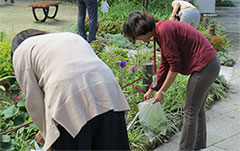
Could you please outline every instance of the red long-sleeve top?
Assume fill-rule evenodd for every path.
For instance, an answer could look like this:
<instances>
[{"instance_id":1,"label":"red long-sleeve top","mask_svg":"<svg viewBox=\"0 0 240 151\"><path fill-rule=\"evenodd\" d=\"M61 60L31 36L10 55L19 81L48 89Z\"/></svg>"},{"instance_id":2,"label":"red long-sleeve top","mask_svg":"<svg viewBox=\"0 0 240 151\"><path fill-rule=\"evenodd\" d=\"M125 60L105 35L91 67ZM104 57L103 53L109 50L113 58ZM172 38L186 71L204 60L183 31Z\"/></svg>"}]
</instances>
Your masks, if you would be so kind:
<instances>
[{"instance_id":1,"label":"red long-sleeve top","mask_svg":"<svg viewBox=\"0 0 240 151\"><path fill-rule=\"evenodd\" d=\"M164 20L157 23L157 29L154 34L157 42L161 49L161 63L157 72L157 86L153 88L151 85L151 88L157 91L160 89L165 80L169 70L173 72L176 72L181 74L186 75L190 74L195 71L199 71L205 67L216 55L217 53L216 51L205 36L197 30L191 26L183 22L174 21L168 20Z\"/></svg>"}]
</instances>

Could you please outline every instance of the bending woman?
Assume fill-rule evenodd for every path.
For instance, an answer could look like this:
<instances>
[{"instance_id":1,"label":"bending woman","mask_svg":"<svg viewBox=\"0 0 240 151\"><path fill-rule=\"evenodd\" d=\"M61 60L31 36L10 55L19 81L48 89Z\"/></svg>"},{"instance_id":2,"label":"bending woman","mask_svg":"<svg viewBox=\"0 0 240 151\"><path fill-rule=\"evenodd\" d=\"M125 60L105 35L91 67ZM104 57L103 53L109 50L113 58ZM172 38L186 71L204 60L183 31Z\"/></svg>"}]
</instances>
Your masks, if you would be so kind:
<instances>
[{"instance_id":1,"label":"bending woman","mask_svg":"<svg viewBox=\"0 0 240 151\"><path fill-rule=\"evenodd\" d=\"M174 0L172 3L173 10L171 15L170 20L174 20L176 18L174 17L180 18L180 21L183 22L184 22L194 27L195 29L198 26L201 18L201 15L198 9L190 3L185 1L179 0Z\"/></svg>"},{"instance_id":2,"label":"bending woman","mask_svg":"<svg viewBox=\"0 0 240 151\"><path fill-rule=\"evenodd\" d=\"M154 91L157 91L152 103L163 101L165 93L169 88L175 79L178 73L185 75L190 75L187 86L184 107L184 120L180 145L180 150L185 151L189 151L202 149L206 147L206 126L204 106L208 95L208 91L211 85L219 74L220 66L216 51L203 34L191 26L186 23L168 20L158 21L149 13L142 11L135 11L130 14L124 24L124 33L133 43L137 40L142 40L145 42L149 41L153 36L161 49L161 63L157 72L157 86L154 88L152 84L148 90L144 95L144 101L150 98Z\"/></svg>"}]
</instances>

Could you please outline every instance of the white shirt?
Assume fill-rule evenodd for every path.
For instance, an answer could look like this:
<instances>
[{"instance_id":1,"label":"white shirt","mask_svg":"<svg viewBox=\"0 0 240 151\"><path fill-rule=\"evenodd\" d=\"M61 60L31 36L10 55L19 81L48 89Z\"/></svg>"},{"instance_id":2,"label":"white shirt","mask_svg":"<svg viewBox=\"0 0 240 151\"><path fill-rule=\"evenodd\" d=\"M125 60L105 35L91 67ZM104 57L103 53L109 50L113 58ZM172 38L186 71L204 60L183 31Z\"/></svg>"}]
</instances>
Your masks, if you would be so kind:
<instances>
[{"instance_id":1,"label":"white shirt","mask_svg":"<svg viewBox=\"0 0 240 151\"><path fill-rule=\"evenodd\" d=\"M98 58L89 44L79 35L71 33L55 33L36 36L24 40L20 46L16 50L13 57L13 65L17 79L25 95L27 110L35 124L36 124L45 140L44 150L47 150L55 141L59 137L60 133L55 125L60 124L74 137L75 137L86 123L86 122L98 115L106 112L110 110L119 111L126 111L130 110L129 106L122 91L111 70L105 63Z\"/></svg>"},{"instance_id":2,"label":"white shirt","mask_svg":"<svg viewBox=\"0 0 240 151\"><path fill-rule=\"evenodd\" d=\"M107 1L102 1L101 4L101 10L103 13L107 13L108 11L108 9L109 5L108 5Z\"/></svg>"},{"instance_id":3,"label":"white shirt","mask_svg":"<svg viewBox=\"0 0 240 151\"><path fill-rule=\"evenodd\" d=\"M186 9L196 9L196 7L190 3L185 1L177 0L176 0L172 2L172 7L176 6L174 5L179 5L180 6L180 10L182 11Z\"/></svg>"}]
</instances>

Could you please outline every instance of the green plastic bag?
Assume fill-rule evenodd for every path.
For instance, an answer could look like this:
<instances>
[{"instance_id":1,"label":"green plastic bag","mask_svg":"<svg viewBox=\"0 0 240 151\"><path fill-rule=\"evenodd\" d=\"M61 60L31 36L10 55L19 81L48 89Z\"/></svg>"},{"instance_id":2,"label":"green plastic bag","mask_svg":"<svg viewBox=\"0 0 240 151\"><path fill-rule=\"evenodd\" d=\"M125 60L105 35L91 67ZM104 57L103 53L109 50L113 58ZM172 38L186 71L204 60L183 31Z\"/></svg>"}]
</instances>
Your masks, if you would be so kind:
<instances>
[{"instance_id":1,"label":"green plastic bag","mask_svg":"<svg viewBox=\"0 0 240 151\"><path fill-rule=\"evenodd\" d=\"M158 102L154 104L152 104L152 99L149 99L149 100L142 102L138 104L139 112L139 117L140 123L144 131L145 135L146 135L149 137L149 141L152 142L156 136L159 136L160 134L164 135L166 134L167 126L167 121L164 113L160 102Z\"/></svg>"}]
</instances>

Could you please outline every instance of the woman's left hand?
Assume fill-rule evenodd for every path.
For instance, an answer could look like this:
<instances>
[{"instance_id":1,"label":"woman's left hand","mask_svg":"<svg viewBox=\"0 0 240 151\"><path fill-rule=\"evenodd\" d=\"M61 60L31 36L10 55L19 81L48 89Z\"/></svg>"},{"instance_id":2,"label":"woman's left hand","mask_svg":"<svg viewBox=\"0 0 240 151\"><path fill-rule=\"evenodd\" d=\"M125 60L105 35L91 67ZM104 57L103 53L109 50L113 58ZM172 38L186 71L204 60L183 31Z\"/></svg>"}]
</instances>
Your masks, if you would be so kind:
<instances>
[{"instance_id":1,"label":"woman's left hand","mask_svg":"<svg viewBox=\"0 0 240 151\"><path fill-rule=\"evenodd\" d=\"M169 20L175 20L175 17L173 16L171 16Z\"/></svg>"},{"instance_id":2,"label":"woman's left hand","mask_svg":"<svg viewBox=\"0 0 240 151\"><path fill-rule=\"evenodd\" d=\"M164 96L159 90L155 95L152 101L152 104L154 104L158 102L160 102L164 100Z\"/></svg>"},{"instance_id":3,"label":"woman's left hand","mask_svg":"<svg viewBox=\"0 0 240 151\"><path fill-rule=\"evenodd\" d=\"M40 132L39 130L38 132L35 136L35 141L38 143L43 145L45 142L45 141Z\"/></svg>"}]
</instances>

